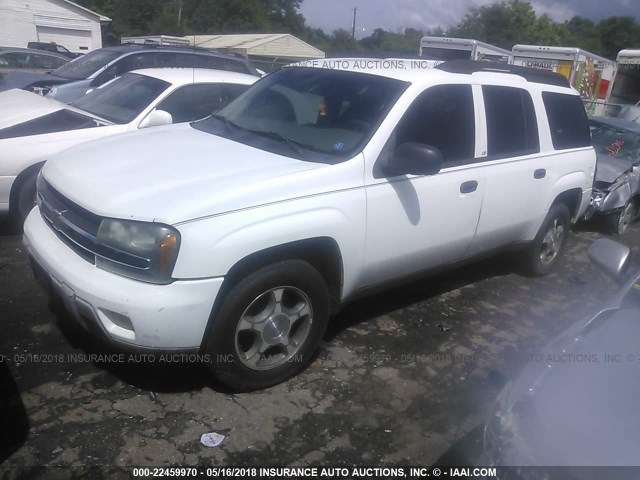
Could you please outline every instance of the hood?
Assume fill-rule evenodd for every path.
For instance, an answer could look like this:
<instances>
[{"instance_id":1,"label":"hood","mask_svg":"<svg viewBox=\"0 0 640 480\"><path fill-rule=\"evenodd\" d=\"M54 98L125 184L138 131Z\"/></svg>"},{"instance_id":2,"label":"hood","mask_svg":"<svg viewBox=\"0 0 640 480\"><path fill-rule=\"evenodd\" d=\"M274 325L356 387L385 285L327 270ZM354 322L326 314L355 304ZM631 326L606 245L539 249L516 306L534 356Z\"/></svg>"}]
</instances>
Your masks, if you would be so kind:
<instances>
[{"instance_id":1,"label":"hood","mask_svg":"<svg viewBox=\"0 0 640 480\"><path fill-rule=\"evenodd\" d=\"M303 172L328 167L324 164L307 162L275 154L194 129L188 123L133 132L75 147L51 158L43 170L43 175L50 184L68 198L86 209L102 216L161 222L172 224L310 194L310 188L323 189L316 181L299 179Z\"/></svg>"},{"instance_id":2,"label":"hood","mask_svg":"<svg viewBox=\"0 0 640 480\"><path fill-rule=\"evenodd\" d=\"M15 71L0 75L0 92L16 88L19 89L25 89L31 86L43 86L56 85L69 82L69 80L47 73L22 72Z\"/></svg>"},{"instance_id":3,"label":"hood","mask_svg":"<svg viewBox=\"0 0 640 480\"><path fill-rule=\"evenodd\" d=\"M0 113L0 139L22 137L82 129L95 127L101 125L112 125L112 123L93 115L53 99L22 90L11 90L6 92L0 92Z\"/></svg>"},{"instance_id":4,"label":"hood","mask_svg":"<svg viewBox=\"0 0 640 480\"><path fill-rule=\"evenodd\" d=\"M633 165L632 161L615 157L605 154L599 153L597 157L596 173L595 180L601 182L612 183L621 175L625 172L632 169Z\"/></svg>"},{"instance_id":5,"label":"hood","mask_svg":"<svg viewBox=\"0 0 640 480\"><path fill-rule=\"evenodd\" d=\"M0 92L0 112L2 112L0 119L0 129L2 129L58 111L66 107L64 103L30 92L24 90L12 89L12 90Z\"/></svg>"},{"instance_id":6,"label":"hood","mask_svg":"<svg viewBox=\"0 0 640 480\"><path fill-rule=\"evenodd\" d=\"M640 443L637 439L637 433L640 429L637 400L640 390L638 346L640 339L640 309L616 309L603 313L584 328L558 337L551 347L533 359L504 397L503 407L487 428L496 445L497 458L492 460L499 465L584 466L621 466L636 465L640 454Z\"/></svg>"}]
</instances>

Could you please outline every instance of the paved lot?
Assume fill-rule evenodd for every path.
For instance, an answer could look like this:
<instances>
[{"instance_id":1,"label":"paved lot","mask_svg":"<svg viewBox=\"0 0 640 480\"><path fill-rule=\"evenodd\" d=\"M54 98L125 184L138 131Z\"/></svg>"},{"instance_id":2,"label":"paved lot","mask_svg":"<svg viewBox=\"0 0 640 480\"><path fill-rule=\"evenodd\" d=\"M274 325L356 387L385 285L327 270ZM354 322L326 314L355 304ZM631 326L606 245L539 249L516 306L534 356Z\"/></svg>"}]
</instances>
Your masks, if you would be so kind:
<instances>
[{"instance_id":1,"label":"paved lot","mask_svg":"<svg viewBox=\"0 0 640 480\"><path fill-rule=\"evenodd\" d=\"M20 447L5 460L4 466L65 465L263 465L429 464L480 423L491 410L502 379L516 375L534 353L554 335L589 312L616 287L587 260L586 249L601 234L590 230L573 233L560 269L546 278L528 279L513 273L509 257L501 257L354 303L336 318L318 357L304 373L286 383L266 391L233 395L212 384L204 371L193 365L88 362L88 354L101 351L50 311L27 266L18 234L0 233L0 353L21 394L28 419L28 428L17 422L12 431ZM215 431L227 436L221 446L211 449L200 444L200 435ZM640 225L636 224L621 240L639 253Z\"/></svg>"}]
</instances>

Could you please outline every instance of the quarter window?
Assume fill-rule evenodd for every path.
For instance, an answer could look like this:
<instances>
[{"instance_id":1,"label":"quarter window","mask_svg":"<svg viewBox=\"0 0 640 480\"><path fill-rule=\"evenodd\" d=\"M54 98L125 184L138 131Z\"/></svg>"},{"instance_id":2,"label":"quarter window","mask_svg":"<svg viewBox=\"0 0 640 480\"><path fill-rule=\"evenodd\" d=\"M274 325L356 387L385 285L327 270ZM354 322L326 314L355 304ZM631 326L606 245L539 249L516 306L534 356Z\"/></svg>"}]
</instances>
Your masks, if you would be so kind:
<instances>
[{"instance_id":1,"label":"quarter window","mask_svg":"<svg viewBox=\"0 0 640 480\"><path fill-rule=\"evenodd\" d=\"M590 129L588 123L586 112L579 96L549 92L543 92L543 99L547 113L553 145L556 150L586 147L591 145Z\"/></svg>"},{"instance_id":2,"label":"quarter window","mask_svg":"<svg viewBox=\"0 0 640 480\"><path fill-rule=\"evenodd\" d=\"M539 152L539 138L536 117L532 99L529 93L523 89L508 87L484 85L482 88L485 106L488 144L487 153L489 158L498 158L521 155Z\"/></svg>"}]
</instances>

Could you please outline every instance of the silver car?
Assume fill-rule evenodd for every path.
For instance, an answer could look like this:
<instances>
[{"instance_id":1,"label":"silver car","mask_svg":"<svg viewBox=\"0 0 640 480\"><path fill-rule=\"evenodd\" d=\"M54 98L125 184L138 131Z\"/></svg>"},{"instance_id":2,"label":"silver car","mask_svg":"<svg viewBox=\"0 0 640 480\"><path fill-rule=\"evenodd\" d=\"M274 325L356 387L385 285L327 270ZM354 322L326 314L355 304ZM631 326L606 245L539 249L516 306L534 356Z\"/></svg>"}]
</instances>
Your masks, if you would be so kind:
<instances>
[{"instance_id":1,"label":"silver car","mask_svg":"<svg viewBox=\"0 0 640 480\"><path fill-rule=\"evenodd\" d=\"M591 117L590 122L592 141L597 153L597 164L595 181L590 206L585 216L588 221L593 215L603 217L611 232L617 234L624 234L637 215L640 196L640 124L625 119L604 117Z\"/></svg>"}]
</instances>

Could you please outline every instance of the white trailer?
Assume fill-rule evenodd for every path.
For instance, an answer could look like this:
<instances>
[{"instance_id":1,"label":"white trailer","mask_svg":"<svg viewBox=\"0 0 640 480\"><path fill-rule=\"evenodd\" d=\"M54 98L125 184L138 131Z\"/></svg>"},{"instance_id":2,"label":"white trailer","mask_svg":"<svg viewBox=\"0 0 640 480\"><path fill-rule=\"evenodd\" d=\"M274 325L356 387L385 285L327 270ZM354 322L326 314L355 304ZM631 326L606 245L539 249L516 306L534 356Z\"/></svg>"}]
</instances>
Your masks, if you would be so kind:
<instances>
[{"instance_id":1,"label":"white trailer","mask_svg":"<svg viewBox=\"0 0 640 480\"><path fill-rule=\"evenodd\" d=\"M640 104L640 50L625 49L620 51L617 57L617 70L608 100L610 103L620 105L636 105Z\"/></svg>"},{"instance_id":2,"label":"white trailer","mask_svg":"<svg viewBox=\"0 0 640 480\"><path fill-rule=\"evenodd\" d=\"M457 59L462 59L482 61L493 61L503 63L510 63L511 59L511 52L493 45L472 39L453 38L429 36L425 36L421 40L419 55L425 59L443 61Z\"/></svg>"},{"instance_id":3,"label":"white trailer","mask_svg":"<svg viewBox=\"0 0 640 480\"><path fill-rule=\"evenodd\" d=\"M574 88L579 91L588 113L592 115L605 115L607 107L607 101L612 85L612 81L615 75L616 67L615 62L578 48L568 47L525 45L515 45L512 50L514 65L536 68L553 71L566 77Z\"/></svg>"},{"instance_id":4,"label":"white trailer","mask_svg":"<svg viewBox=\"0 0 640 480\"><path fill-rule=\"evenodd\" d=\"M183 46L188 46L191 44L188 38L164 35L150 35L148 36L143 36L121 37L121 44L151 44L160 45Z\"/></svg>"}]
</instances>

